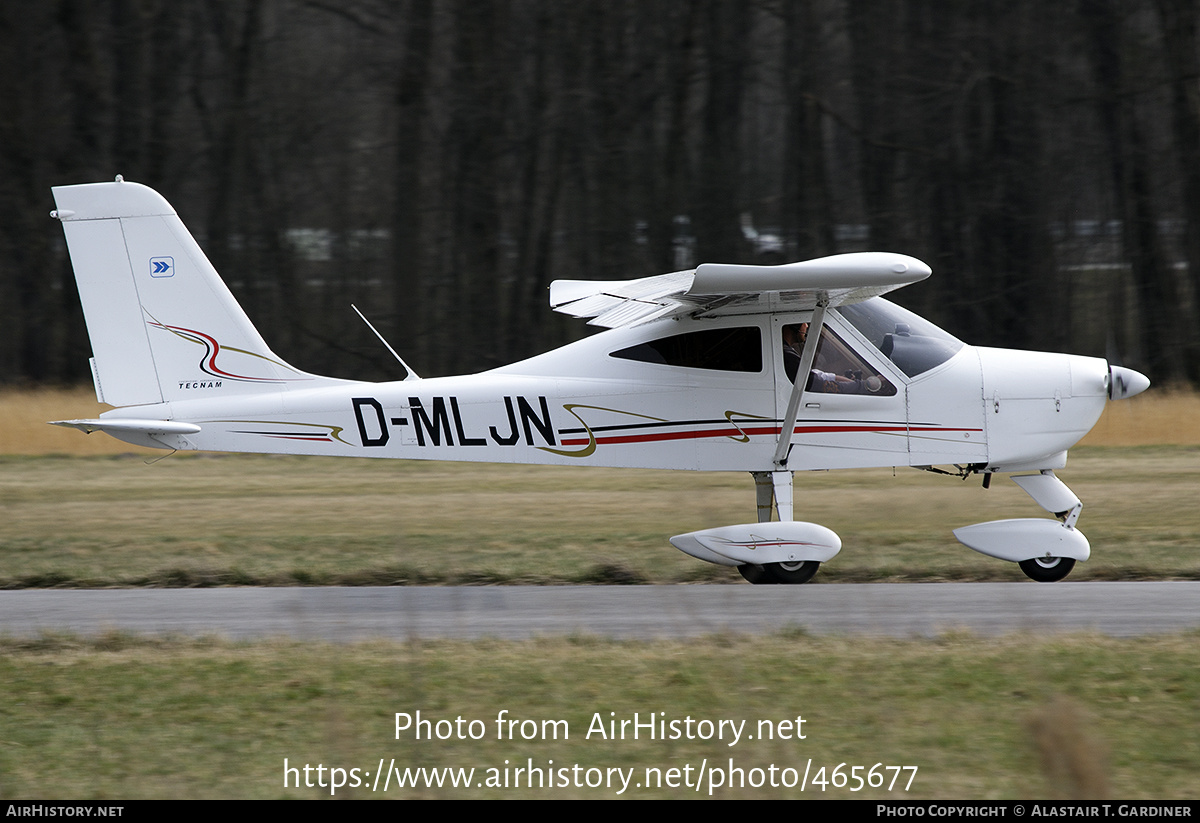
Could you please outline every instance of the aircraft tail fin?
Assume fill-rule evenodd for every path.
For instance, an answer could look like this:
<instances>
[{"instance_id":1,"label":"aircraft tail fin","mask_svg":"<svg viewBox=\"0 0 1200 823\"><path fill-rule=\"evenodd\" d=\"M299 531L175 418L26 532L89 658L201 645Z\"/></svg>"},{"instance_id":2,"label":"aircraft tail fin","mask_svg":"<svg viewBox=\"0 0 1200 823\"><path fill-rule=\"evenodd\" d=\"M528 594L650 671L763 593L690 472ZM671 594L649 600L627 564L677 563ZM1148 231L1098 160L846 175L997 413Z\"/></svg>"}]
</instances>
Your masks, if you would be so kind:
<instances>
[{"instance_id":1,"label":"aircraft tail fin","mask_svg":"<svg viewBox=\"0 0 1200 823\"><path fill-rule=\"evenodd\" d=\"M54 187L57 209L51 214L62 222L93 349L92 370L99 401L116 406L134 406L220 395L239 395L315 387L324 382L340 382L307 374L287 364L270 350L169 203L153 189L117 178L117 182Z\"/></svg>"}]
</instances>

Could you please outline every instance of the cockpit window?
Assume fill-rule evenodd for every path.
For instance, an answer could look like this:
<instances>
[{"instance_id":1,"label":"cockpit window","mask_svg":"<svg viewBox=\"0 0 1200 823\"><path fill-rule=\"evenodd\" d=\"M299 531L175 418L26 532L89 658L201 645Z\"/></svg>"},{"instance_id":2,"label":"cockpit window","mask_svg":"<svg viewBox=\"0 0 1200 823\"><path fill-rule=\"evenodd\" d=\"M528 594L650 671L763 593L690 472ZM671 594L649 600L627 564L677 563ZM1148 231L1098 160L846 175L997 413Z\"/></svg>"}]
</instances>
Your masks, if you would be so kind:
<instances>
[{"instance_id":1,"label":"cockpit window","mask_svg":"<svg viewBox=\"0 0 1200 823\"><path fill-rule=\"evenodd\" d=\"M709 329L664 337L612 352L610 356L623 359L681 367L756 373L762 371L762 348L760 331L756 326L731 328Z\"/></svg>"},{"instance_id":2,"label":"cockpit window","mask_svg":"<svg viewBox=\"0 0 1200 823\"><path fill-rule=\"evenodd\" d=\"M927 320L882 298L873 298L866 301L840 307L836 310L906 375L914 377L947 361L963 347L963 343Z\"/></svg>"},{"instance_id":3,"label":"cockpit window","mask_svg":"<svg viewBox=\"0 0 1200 823\"><path fill-rule=\"evenodd\" d=\"M819 340L812 367L804 390L811 392L892 396L896 395L896 388L887 378L865 361L848 345L829 328L825 327ZM786 325L783 330L783 353L785 373L790 381L795 380L802 356L801 350L808 324Z\"/></svg>"}]
</instances>

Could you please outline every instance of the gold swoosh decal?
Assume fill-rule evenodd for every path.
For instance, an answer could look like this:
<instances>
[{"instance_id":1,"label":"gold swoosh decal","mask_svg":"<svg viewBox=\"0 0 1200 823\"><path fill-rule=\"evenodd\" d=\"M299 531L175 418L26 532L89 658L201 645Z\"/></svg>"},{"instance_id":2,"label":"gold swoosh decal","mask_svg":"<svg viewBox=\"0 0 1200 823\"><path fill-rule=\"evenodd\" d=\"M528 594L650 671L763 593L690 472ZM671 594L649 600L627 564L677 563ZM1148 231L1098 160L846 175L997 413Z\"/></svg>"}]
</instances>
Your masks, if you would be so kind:
<instances>
[{"instance_id":1,"label":"gold swoosh decal","mask_svg":"<svg viewBox=\"0 0 1200 823\"><path fill-rule=\"evenodd\" d=\"M730 425L738 431L741 436L738 437L730 435L728 439L743 443L749 442L750 438L734 420L734 416L744 419L757 420L771 420L772 418L729 410L726 410L725 416Z\"/></svg>"},{"instance_id":2,"label":"gold swoosh decal","mask_svg":"<svg viewBox=\"0 0 1200 823\"><path fill-rule=\"evenodd\" d=\"M658 422L669 422L664 419L627 411L582 404L564 404L563 408L578 420L588 434L589 442L579 450L569 450L552 448L547 446L536 447L544 451L562 456L587 457L594 453L597 445L595 437L587 422L573 410L579 408L597 410L637 417Z\"/></svg>"}]
</instances>

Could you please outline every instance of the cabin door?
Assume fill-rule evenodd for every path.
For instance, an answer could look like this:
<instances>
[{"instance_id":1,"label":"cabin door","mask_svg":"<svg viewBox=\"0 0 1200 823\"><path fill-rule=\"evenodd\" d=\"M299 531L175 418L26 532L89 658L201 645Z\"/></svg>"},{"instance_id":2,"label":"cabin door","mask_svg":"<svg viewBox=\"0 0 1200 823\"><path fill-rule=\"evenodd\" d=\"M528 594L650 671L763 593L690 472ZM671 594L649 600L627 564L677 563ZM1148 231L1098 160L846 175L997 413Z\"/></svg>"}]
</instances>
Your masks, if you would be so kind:
<instances>
[{"instance_id":1,"label":"cabin door","mask_svg":"<svg viewBox=\"0 0 1200 823\"><path fill-rule=\"evenodd\" d=\"M792 470L874 467L909 464L905 386L900 377L833 312L829 310L800 404L787 465ZM771 329L776 391L776 415L783 422L799 361L794 330L808 319L808 315L774 316Z\"/></svg>"}]
</instances>

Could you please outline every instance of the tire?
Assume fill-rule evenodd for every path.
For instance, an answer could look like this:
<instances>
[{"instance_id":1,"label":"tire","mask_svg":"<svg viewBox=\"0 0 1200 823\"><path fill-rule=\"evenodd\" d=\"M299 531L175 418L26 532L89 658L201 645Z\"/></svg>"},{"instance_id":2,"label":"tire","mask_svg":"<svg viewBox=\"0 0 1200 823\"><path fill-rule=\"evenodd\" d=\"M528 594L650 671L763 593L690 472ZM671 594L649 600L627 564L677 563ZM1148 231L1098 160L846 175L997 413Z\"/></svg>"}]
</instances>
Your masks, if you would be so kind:
<instances>
[{"instance_id":1,"label":"tire","mask_svg":"<svg viewBox=\"0 0 1200 823\"><path fill-rule=\"evenodd\" d=\"M1077 563L1074 559L1061 557L1049 557L1047 558L1034 558L1019 562L1020 569L1031 579L1038 582L1057 582L1066 577Z\"/></svg>"},{"instance_id":2,"label":"tire","mask_svg":"<svg viewBox=\"0 0 1200 823\"><path fill-rule=\"evenodd\" d=\"M760 565L752 564L745 564L737 567L740 573L750 583L759 585L768 584L802 584L811 579L819 569L820 561L798 561L789 563L776 563Z\"/></svg>"},{"instance_id":3,"label":"tire","mask_svg":"<svg viewBox=\"0 0 1200 823\"><path fill-rule=\"evenodd\" d=\"M738 565L738 570L744 579L752 584L765 584L773 582L762 565L749 564Z\"/></svg>"},{"instance_id":4,"label":"tire","mask_svg":"<svg viewBox=\"0 0 1200 823\"><path fill-rule=\"evenodd\" d=\"M821 564L817 561L797 561L793 562L766 564L763 568L769 578L767 582L779 584L801 584L810 580L817 572Z\"/></svg>"}]
</instances>

